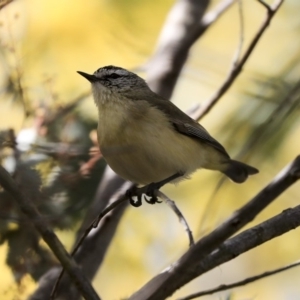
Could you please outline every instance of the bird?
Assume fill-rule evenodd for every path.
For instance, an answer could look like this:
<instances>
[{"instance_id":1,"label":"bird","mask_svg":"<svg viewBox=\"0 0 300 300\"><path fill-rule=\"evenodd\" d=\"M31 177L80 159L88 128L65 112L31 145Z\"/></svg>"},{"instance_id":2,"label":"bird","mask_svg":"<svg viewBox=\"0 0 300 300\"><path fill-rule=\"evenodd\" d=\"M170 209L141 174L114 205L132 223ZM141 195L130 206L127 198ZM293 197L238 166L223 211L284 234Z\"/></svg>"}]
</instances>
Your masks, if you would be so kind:
<instances>
[{"instance_id":1,"label":"bird","mask_svg":"<svg viewBox=\"0 0 300 300\"><path fill-rule=\"evenodd\" d=\"M175 183L183 179L189 178L192 173L199 169L206 169L219 171L237 183L243 183L249 176L260 172L255 168L240 161L232 160L224 147L214 138L210 135L205 128L178 108L175 104L152 91L144 79L132 72L120 67L109 65L97 69L93 74L77 71L91 83L93 97L98 111L98 126L97 130L99 147L104 158L110 167L122 178L140 186L148 186L147 194L152 196L148 203L159 202L153 195L153 190L158 189L165 184L171 182ZM141 205L140 198L137 205Z\"/></svg>"}]
</instances>

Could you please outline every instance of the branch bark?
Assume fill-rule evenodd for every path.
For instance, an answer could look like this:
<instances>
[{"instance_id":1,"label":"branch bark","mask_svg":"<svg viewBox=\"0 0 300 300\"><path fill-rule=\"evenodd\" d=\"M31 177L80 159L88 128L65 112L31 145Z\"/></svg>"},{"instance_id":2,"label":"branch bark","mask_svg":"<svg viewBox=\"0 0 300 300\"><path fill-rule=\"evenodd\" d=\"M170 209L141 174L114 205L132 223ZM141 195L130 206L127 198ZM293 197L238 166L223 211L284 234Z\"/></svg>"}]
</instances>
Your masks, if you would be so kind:
<instances>
[{"instance_id":1,"label":"branch bark","mask_svg":"<svg viewBox=\"0 0 300 300\"><path fill-rule=\"evenodd\" d=\"M58 259L69 275L72 281L76 286L85 299L98 300L100 299L96 292L94 290L90 283L82 273L79 268L67 252L55 234L49 226L48 226L43 218L36 209L34 205L23 195L14 181L6 170L0 165L0 183L5 190L9 193L16 202L18 206L21 210L28 218L32 223L37 231L39 232L43 239L47 244ZM38 195L38 188L36 192Z\"/></svg>"},{"instance_id":2,"label":"branch bark","mask_svg":"<svg viewBox=\"0 0 300 300\"><path fill-rule=\"evenodd\" d=\"M300 226L300 206L283 211L282 213L248 230L225 242L213 253L206 258L197 266L198 272L198 276L224 263L229 261L246 252L266 242ZM300 265L299 260L298 262L251 277L245 279L235 283L226 285L220 285L219 287L193 294L179 299L180 300L185 300L192 299L241 286L251 283L264 278L284 271L296 267Z\"/></svg>"},{"instance_id":3,"label":"branch bark","mask_svg":"<svg viewBox=\"0 0 300 300\"><path fill-rule=\"evenodd\" d=\"M128 204L125 202L117 208L112 211L110 215L106 217L86 240L82 246L79 249L74 258L82 267L83 272L89 280L92 280L102 262L119 223ZM75 245L85 232L90 224L107 205L114 195L116 190L123 186L125 181L118 176L107 166L103 179L100 184L94 200L90 208L82 225L77 234ZM57 279L61 272L60 268L53 268L43 275L39 281L39 285L35 292L30 296L29 300L42 300L50 296L53 287ZM58 289L58 293L61 299L79 299L80 295L77 290L72 288L72 283L67 273L65 276L63 276ZM128 188L126 184L124 188Z\"/></svg>"}]
</instances>

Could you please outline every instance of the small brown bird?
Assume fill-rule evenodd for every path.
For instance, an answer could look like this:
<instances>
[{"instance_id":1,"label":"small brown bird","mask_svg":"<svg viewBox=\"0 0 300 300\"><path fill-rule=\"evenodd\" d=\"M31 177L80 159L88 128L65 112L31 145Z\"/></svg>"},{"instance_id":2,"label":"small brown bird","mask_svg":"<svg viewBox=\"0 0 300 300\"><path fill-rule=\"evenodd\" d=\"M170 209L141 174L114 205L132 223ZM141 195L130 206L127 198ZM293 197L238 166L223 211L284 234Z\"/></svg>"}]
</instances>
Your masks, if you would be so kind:
<instances>
[{"instance_id":1,"label":"small brown bird","mask_svg":"<svg viewBox=\"0 0 300 300\"><path fill-rule=\"evenodd\" d=\"M230 178L233 182L242 183L251 175L258 173L257 169L244 163L232 160L222 145L218 142L198 123L192 119L171 102L161 97L152 91L141 77L123 68L112 66L107 66L99 69L92 75L79 71L78 73L91 82L93 95L99 113L98 136L99 145L104 158L112 169L123 178L138 184L147 185L153 183L167 182L172 179L176 178L176 180L188 177L191 173L200 168L220 171Z\"/></svg>"}]
</instances>

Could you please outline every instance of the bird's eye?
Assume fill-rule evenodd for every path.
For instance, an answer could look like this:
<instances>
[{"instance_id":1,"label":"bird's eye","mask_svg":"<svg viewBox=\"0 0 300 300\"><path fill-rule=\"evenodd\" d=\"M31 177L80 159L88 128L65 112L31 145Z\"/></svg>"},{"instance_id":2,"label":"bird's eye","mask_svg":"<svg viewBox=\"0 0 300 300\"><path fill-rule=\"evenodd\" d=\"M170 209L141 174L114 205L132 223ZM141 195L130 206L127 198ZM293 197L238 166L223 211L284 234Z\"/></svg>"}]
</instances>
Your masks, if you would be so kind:
<instances>
[{"instance_id":1,"label":"bird's eye","mask_svg":"<svg viewBox=\"0 0 300 300\"><path fill-rule=\"evenodd\" d=\"M109 77L115 79L121 77L120 75L116 73L112 73Z\"/></svg>"}]
</instances>

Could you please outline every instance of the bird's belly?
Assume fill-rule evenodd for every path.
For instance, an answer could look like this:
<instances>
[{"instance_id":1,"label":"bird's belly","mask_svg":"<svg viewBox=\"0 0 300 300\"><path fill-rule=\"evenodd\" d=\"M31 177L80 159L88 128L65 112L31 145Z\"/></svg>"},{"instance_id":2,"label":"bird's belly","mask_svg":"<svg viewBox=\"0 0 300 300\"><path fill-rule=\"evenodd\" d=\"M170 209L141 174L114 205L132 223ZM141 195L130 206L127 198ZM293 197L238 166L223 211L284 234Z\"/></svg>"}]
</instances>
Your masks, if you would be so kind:
<instances>
[{"instance_id":1,"label":"bird's belly","mask_svg":"<svg viewBox=\"0 0 300 300\"><path fill-rule=\"evenodd\" d=\"M198 168L219 169L218 163L220 160L220 152L197 139L182 134L177 132L164 113L139 101L133 104L121 105L107 104L99 108L98 138L100 149L106 161L115 172L123 178L139 184L147 184L160 181L180 172L186 177Z\"/></svg>"},{"instance_id":2,"label":"bird's belly","mask_svg":"<svg viewBox=\"0 0 300 300\"><path fill-rule=\"evenodd\" d=\"M150 128L142 126L139 131L128 129L123 131L116 141L104 141L100 147L104 157L112 169L123 178L139 184L148 184L152 182L157 182L167 178L177 173L183 173L187 176L206 163L206 153L199 142L191 138L176 132L172 127L159 128L159 126L153 125Z\"/></svg>"}]
</instances>

